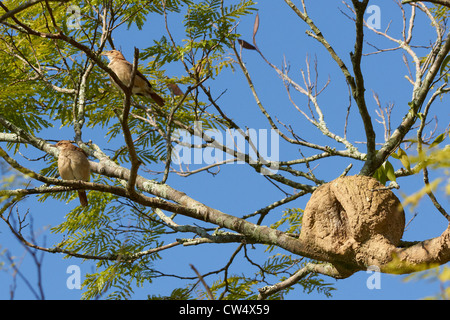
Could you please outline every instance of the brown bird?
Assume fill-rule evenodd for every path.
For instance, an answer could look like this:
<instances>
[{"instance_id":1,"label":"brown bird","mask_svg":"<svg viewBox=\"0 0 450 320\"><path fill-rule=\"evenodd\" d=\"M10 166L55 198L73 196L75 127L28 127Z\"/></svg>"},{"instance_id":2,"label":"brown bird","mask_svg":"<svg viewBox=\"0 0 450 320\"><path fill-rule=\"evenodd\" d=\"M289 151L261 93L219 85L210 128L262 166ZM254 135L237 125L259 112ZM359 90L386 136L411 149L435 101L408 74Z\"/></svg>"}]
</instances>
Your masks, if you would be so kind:
<instances>
[{"instance_id":1,"label":"brown bird","mask_svg":"<svg viewBox=\"0 0 450 320\"><path fill-rule=\"evenodd\" d=\"M174 96L182 96L184 95L183 91L179 88L177 84L169 83L168 82L167 86Z\"/></svg>"},{"instance_id":2,"label":"brown bird","mask_svg":"<svg viewBox=\"0 0 450 320\"><path fill-rule=\"evenodd\" d=\"M90 165L86 153L80 148L73 145L67 140L61 140L55 145L60 151L58 159L58 170L60 175L62 179L67 180L78 180L89 181L90 177ZM88 204L86 193L84 190L78 190L78 194L81 206L87 206Z\"/></svg>"},{"instance_id":3,"label":"brown bird","mask_svg":"<svg viewBox=\"0 0 450 320\"><path fill-rule=\"evenodd\" d=\"M112 50L110 51L106 51L100 54L107 56L110 61L108 66L126 86L129 86L131 80L132 72L133 65L126 60L121 52L116 50ZM134 84L132 89L132 93L138 95L152 98L160 107L163 107L165 103L164 99L154 92L150 83L142 73L138 70L136 70L136 74L134 80ZM117 87L119 86L113 81Z\"/></svg>"}]
</instances>

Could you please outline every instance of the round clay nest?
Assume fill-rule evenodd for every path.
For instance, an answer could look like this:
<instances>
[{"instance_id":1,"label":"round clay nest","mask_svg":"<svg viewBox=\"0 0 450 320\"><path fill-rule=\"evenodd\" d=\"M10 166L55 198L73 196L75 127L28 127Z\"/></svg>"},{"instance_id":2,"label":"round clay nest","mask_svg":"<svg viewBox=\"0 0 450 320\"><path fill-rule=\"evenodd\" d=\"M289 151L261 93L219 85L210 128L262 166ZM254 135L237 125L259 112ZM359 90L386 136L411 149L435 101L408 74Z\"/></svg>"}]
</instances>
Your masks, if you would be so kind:
<instances>
[{"instance_id":1,"label":"round clay nest","mask_svg":"<svg viewBox=\"0 0 450 320\"><path fill-rule=\"evenodd\" d=\"M349 176L338 178L319 187L312 195L304 211L300 240L307 242L317 250L334 254L345 255L354 253L362 247L370 246L374 248L373 244L388 244L397 246L402 237L405 225L405 218L403 209L400 202L393 192L373 178L364 176Z\"/></svg>"}]
</instances>

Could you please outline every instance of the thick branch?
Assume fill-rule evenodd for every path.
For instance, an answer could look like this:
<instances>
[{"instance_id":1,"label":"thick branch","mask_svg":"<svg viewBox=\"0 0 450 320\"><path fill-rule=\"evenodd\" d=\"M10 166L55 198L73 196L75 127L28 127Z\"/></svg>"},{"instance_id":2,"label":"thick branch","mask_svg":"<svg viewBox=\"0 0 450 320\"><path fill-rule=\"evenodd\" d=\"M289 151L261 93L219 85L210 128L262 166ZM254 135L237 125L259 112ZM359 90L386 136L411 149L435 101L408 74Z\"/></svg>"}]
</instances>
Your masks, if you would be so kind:
<instances>
[{"instance_id":1,"label":"thick branch","mask_svg":"<svg viewBox=\"0 0 450 320\"><path fill-rule=\"evenodd\" d=\"M137 71L138 60L139 54L139 50L135 47L134 58L134 62L133 64L130 82L126 90L124 90L125 95L123 103L124 107L121 119L121 123L124 136L130 157L131 166L130 175L128 182L127 189L131 194L135 194L134 188L136 180L138 169L141 164L135 149L131 133L129 128L128 121L129 114L131 106L131 99L132 89L134 85L134 79L136 75Z\"/></svg>"},{"instance_id":2,"label":"thick branch","mask_svg":"<svg viewBox=\"0 0 450 320\"><path fill-rule=\"evenodd\" d=\"M450 224L445 231L439 237L419 242L411 246L404 248L396 248L393 252L394 257L392 261L380 267L382 272L397 274L406 274L427 269L431 267L444 264L450 261Z\"/></svg>"}]
</instances>

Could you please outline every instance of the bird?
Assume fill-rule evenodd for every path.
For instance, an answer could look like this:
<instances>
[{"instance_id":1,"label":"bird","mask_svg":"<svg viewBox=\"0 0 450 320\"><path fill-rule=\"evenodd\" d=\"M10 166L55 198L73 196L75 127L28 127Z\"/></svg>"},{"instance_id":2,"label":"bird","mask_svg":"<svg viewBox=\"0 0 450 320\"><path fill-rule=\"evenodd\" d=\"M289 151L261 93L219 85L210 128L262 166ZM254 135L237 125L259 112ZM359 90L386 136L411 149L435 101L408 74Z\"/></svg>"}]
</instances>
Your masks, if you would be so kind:
<instances>
[{"instance_id":1,"label":"bird","mask_svg":"<svg viewBox=\"0 0 450 320\"><path fill-rule=\"evenodd\" d=\"M168 83L167 86L171 92L174 96L182 96L184 95L183 91L179 88L177 84L172 83Z\"/></svg>"},{"instance_id":2,"label":"bird","mask_svg":"<svg viewBox=\"0 0 450 320\"><path fill-rule=\"evenodd\" d=\"M63 180L76 180L89 181L90 177L90 166L89 161L85 152L80 148L74 145L67 140L60 140L56 145L60 152L58 158L58 169L60 176ZM83 190L78 190L78 194L80 203L83 207L87 207L88 203L86 192Z\"/></svg>"},{"instance_id":3,"label":"bird","mask_svg":"<svg viewBox=\"0 0 450 320\"><path fill-rule=\"evenodd\" d=\"M123 83L124 85L129 86L131 80L133 65L127 61L121 52L117 50L111 50L100 53L108 58L110 62L108 66L117 76ZM164 99L156 93L154 91L150 83L142 73L138 70L136 70L132 92L134 94L142 96L149 97L155 101L160 107L163 107L165 103ZM117 87L119 86L113 81Z\"/></svg>"}]
</instances>

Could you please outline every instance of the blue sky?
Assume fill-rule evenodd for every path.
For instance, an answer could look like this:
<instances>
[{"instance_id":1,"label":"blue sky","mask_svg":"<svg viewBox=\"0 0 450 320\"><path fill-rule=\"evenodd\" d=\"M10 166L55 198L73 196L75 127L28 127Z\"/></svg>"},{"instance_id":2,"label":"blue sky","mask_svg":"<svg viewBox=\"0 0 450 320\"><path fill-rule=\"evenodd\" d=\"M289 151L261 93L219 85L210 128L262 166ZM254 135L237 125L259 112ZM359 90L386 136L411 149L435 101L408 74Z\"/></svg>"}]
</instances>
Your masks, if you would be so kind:
<instances>
[{"instance_id":1,"label":"blue sky","mask_svg":"<svg viewBox=\"0 0 450 320\"><path fill-rule=\"evenodd\" d=\"M257 6L260 17L260 26L257 36L257 43L267 59L278 66L286 59L291 64L291 76L301 84L301 69L306 70L305 57L318 58L319 88L330 78L330 84L319 99L328 125L332 131L342 135L348 101L348 90L344 78L337 65L319 43L305 34L307 27L288 7L283 1L261 1ZM186 178L170 176L167 184L186 193L193 198L229 214L240 216L253 212L284 197L282 193L252 169L243 164L223 165L220 174L215 176L203 173ZM407 71L402 61L402 50L382 54L365 56L362 63L362 69L365 76L366 98L377 135L377 142L383 142L383 127L374 121L376 105L371 92L378 93L382 106L394 102L393 129L397 126L408 107L412 92L411 86L404 77ZM243 50L243 57L262 101L269 113L284 123L292 125L302 138L316 143L333 145L331 140L323 136L296 111L289 100L282 82L274 71L253 51ZM439 293L438 282L422 281L404 282L404 276L381 274L381 289L367 289L366 282L370 274L359 272L344 281L324 277L337 288L332 297L338 299L417 299ZM259 110L241 72L237 71L226 70L215 80L207 83L214 95L218 95L226 90L219 102L224 111L240 125L256 129L270 128ZM349 55L354 45L354 23L340 12L339 8L348 13L347 8L339 1L307 1L308 13L347 66L351 66ZM193 263L201 273L222 267L238 245L224 245L207 245L173 249L163 253L157 267L168 273L180 273L187 276L194 276L188 264ZM83 274L93 271L92 264L75 259L64 259L58 254L46 254L43 264L46 299L80 299L80 290L69 290L66 285L67 267L74 264L79 266ZM151 39L158 39L165 34L161 17L152 14L142 30L120 28L113 35L116 46L121 48L126 58L131 61L133 56L133 47L144 49L152 44ZM414 210L418 214L404 234L403 240L421 240L437 236L446 229L446 221L425 198ZM34 221L35 229L56 225L63 221L65 213L75 206L75 201L68 204L48 201L44 204L29 198L19 206L23 210L29 209ZM400 38L402 18L400 11L394 1L376 1L381 11L381 31L390 24L390 34ZM334 158L322 161L315 171L318 178L329 181L340 175L349 163L348 159ZM173 287L183 285L175 280L159 279L142 289L136 289L137 298L145 298L147 294L169 294ZM353 141L364 141L364 133L356 105L353 101L348 128L348 140ZM24 250L12 236L3 222L0 226L0 250L7 248L16 256L24 255ZM435 36L423 14L419 13L415 30L415 43L427 44ZM401 190L396 192L399 198L413 193L421 188L422 176L399 179ZM279 219L284 209L293 207L304 208L310 196L305 196L286 206L272 211L265 223L269 224ZM448 96L441 103L437 103L434 110L439 114L438 129L443 129L449 124ZM237 29L244 39L251 43L254 15L243 18ZM73 133L70 128L60 129L57 123L54 128L40 133L43 138L63 137L71 140ZM298 158L298 150L280 140L280 159L285 160ZM0 271L0 299L8 299L11 280L7 273ZM169 25L177 41L183 39L180 16L169 16ZM84 136L105 148L104 130L85 130ZM392 43L366 30L366 40L382 48L394 47ZM36 272L28 254L23 261L21 271L34 281ZM323 295L314 293L307 295L296 289L287 299L323 299ZM19 279L15 298L30 299L34 297ZM269 254L260 249L248 252L256 262L263 262ZM173 76L182 76L184 71L180 65L171 65L166 74ZM256 271L247 262L231 267L234 272ZM39 239L49 245L61 238L50 235L47 229ZM42 156L38 151L22 148L27 156ZM357 174L363 163L352 162L354 166L349 174ZM412 219L412 212L405 207L406 221ZM297 94L299 105L305 105L305 99ZM37 170L42 163L25 164ZM366 152L364 144L356 144L361 151ZM392 160L395 169L400 168L400 163ZM374 50L366 44L365 54ZM444 205L448 205L448 198L444 198ZM443 195L442 187L436 193ZM306 156L310 150L302 149ZM216 279L208 278L209 284ZM443 174L439 172L431 178ZM408 14L411 8L405 7ZM284 187L287 192L294 191Z\"/></svg>"}]
</instances>

